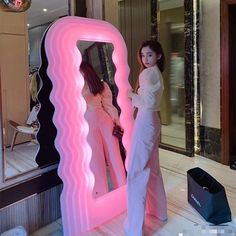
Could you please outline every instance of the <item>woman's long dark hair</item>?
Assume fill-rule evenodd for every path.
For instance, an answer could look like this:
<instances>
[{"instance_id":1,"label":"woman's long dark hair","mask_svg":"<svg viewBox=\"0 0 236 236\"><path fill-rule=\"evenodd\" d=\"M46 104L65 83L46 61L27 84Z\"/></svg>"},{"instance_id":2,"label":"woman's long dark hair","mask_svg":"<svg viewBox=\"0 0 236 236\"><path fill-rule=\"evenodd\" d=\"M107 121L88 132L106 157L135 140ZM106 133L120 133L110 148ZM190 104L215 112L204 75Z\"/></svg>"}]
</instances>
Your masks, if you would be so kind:
<instances>
[{"instance_id":1,"label":"woman's long dark hair","mask_svg":"<svg viewBox=\"0 0 236 236\"><path fill-rule=\"evenodd\" d=\"M90 92L94 95L101 94L104 89L104 84L96 73L94 69L89 62L85 61L82 61L80 67L80 69L83 74L84 78L88 85Z\"/></svg>"},{"instance_id":2,"label":"woman's long dark hair","mask_svg":"<svg viewBox=\"0 0 236 236\"><path fill-rule=\"evenodd\" d=\"M151 50L155 52L157 56L160 55L161 55L161 57L158 61L157 59L157 65L160 71L163 72L165 68L165 56L161 45L158 41L148 40L147 41L143 41L138 51L138 57L141 67L141 71L146 68L143 64L142 62L141 55L141 51L143 47L150 47Z\"/></svg>"}]
</instances>

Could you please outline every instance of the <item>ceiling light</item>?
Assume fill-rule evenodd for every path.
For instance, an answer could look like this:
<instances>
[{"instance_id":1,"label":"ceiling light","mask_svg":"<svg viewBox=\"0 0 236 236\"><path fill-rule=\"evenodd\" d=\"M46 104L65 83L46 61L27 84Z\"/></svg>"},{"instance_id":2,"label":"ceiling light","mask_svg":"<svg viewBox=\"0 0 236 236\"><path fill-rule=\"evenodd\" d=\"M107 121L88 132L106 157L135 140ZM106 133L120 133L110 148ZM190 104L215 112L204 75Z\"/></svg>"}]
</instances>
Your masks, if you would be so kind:
<instances>
[{"instance_id":1,"label":"ceiling light","mask_svg":"<svg viewBox=\"0 0 236 236\"><path fill-rule=\"evenodd\" d=\"M31 24L27 24L28 28L30 25Z\"/></svg>"},{"instance_id":2,"label":"ceiling light","mask_svg":"<svg viewBox=\"0 0 236 236\"><path fill-rule=\"evenodd\" d=\"M47 12L47 9L45 8L42 10L45 12Z\"/></svg>"}]
</instances>

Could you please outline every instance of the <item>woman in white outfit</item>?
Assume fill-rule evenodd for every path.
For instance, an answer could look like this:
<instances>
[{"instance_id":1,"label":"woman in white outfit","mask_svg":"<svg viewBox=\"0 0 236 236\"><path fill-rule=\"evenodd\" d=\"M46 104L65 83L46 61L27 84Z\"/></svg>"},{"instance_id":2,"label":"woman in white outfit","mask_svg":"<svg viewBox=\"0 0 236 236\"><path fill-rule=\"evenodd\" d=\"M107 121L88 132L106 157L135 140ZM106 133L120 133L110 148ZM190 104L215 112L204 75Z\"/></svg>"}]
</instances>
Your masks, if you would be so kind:
<instances>
[{"instance_id":1,"label":"woman in white outfit","mask_svg":"<svg viewBox=\"0 0 236 236\"><path fill-rule=\"evenodd\" d=\"M85 118L89 125L89 131L87 140L92 150L92 157L90 165L95 177L95 184L93 190L93 196L98 197L103 195L108 192L108 183L106 169L106 160L109 167L113 188L120 187L126 183L126 176L120 152L118 139L112 134L113 128L115 123L119 125L118 111L112 104L112 93L108 85L104 82L102 82L91 65L83 60L80 66L80 70L84 77L85 83L82 93L87 105L87 109L85 114Z\"/></svg>"},{"instance_id":2,"label":"woman in white outfit","mask_svg":"<svg viewBox=\"0 0 236 236\"><path fill-rule=\"evenodd\" d=\"M137 116L135 120L128 170L128 176L127 180L128 184L128 213L125 225L125 234L131 236L142 236L144 229L145 212L163 221L167 221L167 204L163 181L160 169L158 148L159 148L161 124L160 121L160 106L161 98L164 88L162 74L165 60L162 48L159 42L153 41L144 41L141 46L138 54L141 66L141 72L139 76L139 88L137 92L129 91L128 95L131 100L134 107L138 108Z\"/></svg>"}]
</instances>

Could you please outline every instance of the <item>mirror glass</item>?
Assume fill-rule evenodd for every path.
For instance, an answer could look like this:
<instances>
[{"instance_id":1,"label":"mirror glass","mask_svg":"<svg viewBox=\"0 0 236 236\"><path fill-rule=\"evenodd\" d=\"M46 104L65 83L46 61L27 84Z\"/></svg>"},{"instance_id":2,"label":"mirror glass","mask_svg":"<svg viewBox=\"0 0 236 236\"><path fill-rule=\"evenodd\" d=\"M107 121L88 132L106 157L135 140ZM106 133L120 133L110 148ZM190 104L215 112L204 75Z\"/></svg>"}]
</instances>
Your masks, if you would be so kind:
<instances>
[{"instance_id":1,"label":"mirror glass","mask_svg":"<svg viewBox=\"0 0 236 236\"><path fill-rule=\"evenodd\" d=\"M30 9L26 12L28 35L28 55L24 56L28 59L29 64L28 73L28 77L19 85L13 81L11 87L15 91L19 91L18 87L22 87L27 88L18 97L12 96L11 101L6 101L4 97L8 91L3 91L2 98L3 128L3 153L4 163L2 172L5 180L14 178L20 175L31 172L45 166L39 165L36 160L36 156L39 150L39 144L37 140L37 134L39 130L39 123L37 117L40 107L37 96L42 85L41 81L37 75L38 69L40 66L40 48L42 36L50 24L55 20L61 17L68 15L69 11L69 5L68 0L53 0L47 1L37 0L33 0ZM22 108L13 109L16 104L14 99L21 100ZM51 158L49 154L47 158Z\"/></svg>"},{"instance_id":2,"label":"mirror glass","mask_svg":"<svg viewBox=\"0 0 236 236\"><path fill-rule=\"evenodd\" d=\"M118 89L114 81L115 67L112 61L113 44L109 43L84 41L79 41L77 45L82 55L83 60L81 64L80 70L85 79L85 83L82 94L87 104L87 109L85 114L85 118L89 125L89 131L87 139L92 151L92 158L90 166L95 176L95 185L93 191L93 196L96 197L102 196L108 192L120 187L126 183L126 177L124 164L125 160L125 151L121 139L113 134L114 124L115 123L119 125L119 120L120 108L117 103L117 99Z\"/></svg>"},{"instance_id":3,"label":"mirror glass","mask_svg":"<svg viewBox=\"0 0 236 236\"><path fill-rule=\"evenodd\" d=\"M166 60L166 68L163 74L165 86L165 90L163 96L163 103L161 109L162 130L161 135L161 141L162 143L185 149L185 97L184 62L185 49L184 28L184 0L176 1L163 1L159 0L159 19L160 41L165 52Z\"/></svg>"}]
</instances>

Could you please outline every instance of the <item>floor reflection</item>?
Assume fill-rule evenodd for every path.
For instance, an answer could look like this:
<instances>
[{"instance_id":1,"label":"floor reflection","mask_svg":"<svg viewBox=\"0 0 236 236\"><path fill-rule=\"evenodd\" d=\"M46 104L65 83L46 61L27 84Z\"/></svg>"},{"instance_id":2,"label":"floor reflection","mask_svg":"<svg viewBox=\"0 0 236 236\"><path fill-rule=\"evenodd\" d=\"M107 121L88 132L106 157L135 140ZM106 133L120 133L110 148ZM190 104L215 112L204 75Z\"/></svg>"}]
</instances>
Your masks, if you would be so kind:
<instances>
[{"instance_id":1,"label":"floor reflection","mask_svg":"<svg viewBox=\"0 0 236 236\"><path fill-rule=\"evenodd\" d=\"M33 141L29 142L23 144L15 145L13 150L11 153L10 148L10 147L5 149L4 151L5 165L5 178L7 179L15 176L35 169L39 167L35 161L35 157L37 153L39 145L38 144L36 140L31 140Z\"/></svg>"},{"instance_id":2,"label":"floor reflection","mask_svg":"<svg viewBox=\"0 0 236 236\"><path fill-rule=\"evenodd\" d=\"M161 132L161 142L165 144L167 144L178 147L183 148L185 148L185 128L184 121L185 123L185 118L180 116L176 114L173 114L172 117L172 123L169 125L162 125Z\"/></svg>"}]
</instances>

